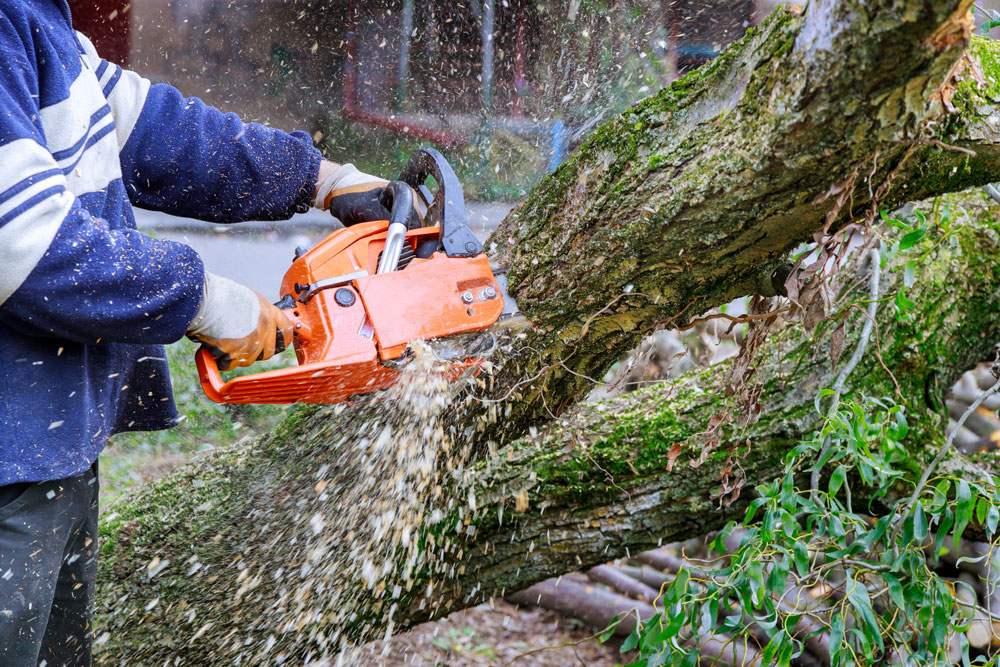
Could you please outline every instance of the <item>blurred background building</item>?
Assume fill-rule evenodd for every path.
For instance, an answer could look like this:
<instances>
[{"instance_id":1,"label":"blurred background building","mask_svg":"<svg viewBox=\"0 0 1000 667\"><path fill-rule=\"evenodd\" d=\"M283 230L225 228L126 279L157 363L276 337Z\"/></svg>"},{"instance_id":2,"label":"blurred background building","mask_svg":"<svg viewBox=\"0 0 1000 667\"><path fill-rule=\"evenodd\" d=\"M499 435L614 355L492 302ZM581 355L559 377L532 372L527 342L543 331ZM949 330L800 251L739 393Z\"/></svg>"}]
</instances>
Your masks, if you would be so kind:
<instances>
[{"instance_id":1,"label":"blurred background building","mask_svg":"<svg viewBox=\"0 0 1000 667\"><path fill-rule=\"evenodd\" d=\"M559 163L599 122L710 59L774 10L775 0L421 0L341 0L70 0L77 28L89 35L106 57L244 117L286 128L308 130L332 157L344 155L375 172L393 174L417 144L432 143L445 150L466 182L482 198L517 198ZM1000 0L979 2L977 15L1000 8Z\"/></svg>"},{"instance_id":2,"label":"blurred background building","mask_svg":"<svg viewBox=\"0 0 1000 667\"><path fill-rule=\"evenodd\" d=\"M325 2L293 0L70 0L77 28L92 37L102 55L137 70L154 81L166 81L221 108L288 129L307 129L334 156L347 152L364 165L390 174L417 144L431 142L447 150L485 197L516 197L554 167L597 123L711 58L774 9L772 0L631 0L627 2L571 0L544 3L526 0L397 0Z\"/></svg>"}]
</instances>

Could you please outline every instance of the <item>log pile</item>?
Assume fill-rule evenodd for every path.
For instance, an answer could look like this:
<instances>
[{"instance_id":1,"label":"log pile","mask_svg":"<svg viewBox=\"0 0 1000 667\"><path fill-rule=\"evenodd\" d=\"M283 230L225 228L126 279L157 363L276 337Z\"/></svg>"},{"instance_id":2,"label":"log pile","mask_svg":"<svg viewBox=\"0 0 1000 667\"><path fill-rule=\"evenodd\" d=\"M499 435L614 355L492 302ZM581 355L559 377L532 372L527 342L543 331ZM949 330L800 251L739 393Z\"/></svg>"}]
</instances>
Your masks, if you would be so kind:
<instances>
[{"instance_id":1,"label":"log pile","mask_svg":"<svg viewBox=\"0 0 1000 667\"><path fill-rule=\"evenodd\" d=\"M726 564L725 556L721 560L709 551L716 534L712 533L706 537L667 545L577 573L549 579L507 597L506 601L525 606L538 606L584 622L597 632L610 631L619 638L631 634L636 625L663 611L662 595L681 568L708 573ZM967 611L969 622L964 634L970 648L971 657L996 655L1000 650L1000 555L987 543L962 540L958 551L942 554L936 569L952 585ZM786 617L802 614L793 634L804 643L804 652L792 662L799 667L827 667L830 663L828 622L834 605L845 597L845 580L835 571L823 582L808 588L788 587L776 605ZM743 667L763 665L761 653L768 640L768 633L745 617L750 626L744 638L714 634L689 638L689 643L700 647L700 666ZM950 664L961 665L960 637L953 635L950 639ZM743 534L737 530L724 541L731 551L738 546Z\"/></svg>"}]
</instances>

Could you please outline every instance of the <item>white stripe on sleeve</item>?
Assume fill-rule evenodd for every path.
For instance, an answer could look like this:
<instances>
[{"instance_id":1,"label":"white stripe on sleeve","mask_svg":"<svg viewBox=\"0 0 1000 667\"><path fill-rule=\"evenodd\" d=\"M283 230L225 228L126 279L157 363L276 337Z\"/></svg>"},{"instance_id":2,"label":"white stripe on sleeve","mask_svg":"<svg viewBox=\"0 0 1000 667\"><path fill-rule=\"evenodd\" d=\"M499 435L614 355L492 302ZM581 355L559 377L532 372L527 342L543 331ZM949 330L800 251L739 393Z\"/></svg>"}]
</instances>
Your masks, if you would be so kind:
<instances>
[{"instance_id":1,"label":"white stripe on sleeve","mask_svg":"<svg viewBox=\"0 0 1000 667\"><path fill-rule=\"evenodd\" d=\"M149 80L129 70L121 70L121 75L108 95L107 100L111 107L116 125L119 152L123 149L136 125L145 103L151 84ZM110 65L108 69L119 69L114 65Z\"/></svg>"},{"instance_id":2,"label":"white stripe on sleeve","mask_svg":"<svg viewBox=\"0 0 1000 667\"><path fill-rule=\"evenodd\" d=\"M67 152L75 152L91 130L95 129L95 117L97 118L96 126L102 126L112 122L110 115L102 115L102 110L107 104L96 79L91 72L83 70L70 86L69 93L65 99L57 103L40 109L39 113L41 124L45 133L45 143L53 155L61 155Z\"/></svg>"},{"instance_id":3,"label":"white stripe on sleeve","mask_svg":"<svg viewBox=\"0 0 1000 667\"><path fill-rule=\"evenodd\" d=\"M101 59L96 50L96 48L88 37L79 31L76 31L76 35L85 53L84 57L89 67L95 71L100 64Z\"/></svg>"},{"instance_id":4,"label":"white stripe on sleeve","mask_svg":"<svg viewBox=\"0 0 1000 667\"><path fill-rule=\"evenodd\" d=\"M112 63L108 63L99 80L99 86L103 90L118 76L112 87L106 93L106 100L111 107L116 128L119 152L123 149L134 129L145 103L151 84L149 80L130 70L123 69ZM89 39L81 33L76 33L86 53L85 59L89 67L96 73L103 63Z\"/></svg>"},{"instance_id":5,"label":"white stripe on sleeve","mask_svg":"<svg viewBox=\"0 0 1000 667\"><path fill-rule=\"evenodd\" d=\"M47 149L30 139L20 139L0 147L0 245L0 306L23 284L50 246L74 202L74 195L65 189L66 178L55 172L56 165Z\"/></svg>"}]
</instances>

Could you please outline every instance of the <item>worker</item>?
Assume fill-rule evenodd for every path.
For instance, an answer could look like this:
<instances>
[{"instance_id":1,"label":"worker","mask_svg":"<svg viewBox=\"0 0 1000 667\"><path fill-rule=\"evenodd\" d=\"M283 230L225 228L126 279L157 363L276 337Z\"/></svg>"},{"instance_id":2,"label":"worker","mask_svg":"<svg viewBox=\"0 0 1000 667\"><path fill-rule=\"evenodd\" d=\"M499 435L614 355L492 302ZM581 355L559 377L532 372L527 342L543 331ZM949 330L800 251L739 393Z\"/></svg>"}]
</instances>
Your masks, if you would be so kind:
<instances>
[{"instance_id":1,"label":"worker","mask_svg":"<svg viewBox=\"0 0 1000 667\"><path fill-rule=\"evenodd\" d=\"M163 346L187 335L205 344L225 366L243 366L274 355L278 338L288 345L291 327L285 315L254 290L205 271L200 257L187 246L136 232L132 206L217 222L286 219L313 206L328 209L345 224L389 217L378 201L385 181L323 159L306 132L287 133L241 120L100 58L90 40L73 30L67 0L0 0L0 665L7 667L89 665L93 635L92 610L98 551L98 456L110 436L118 432L169 428L177 422Z\"/></svg>"}]
</instances>

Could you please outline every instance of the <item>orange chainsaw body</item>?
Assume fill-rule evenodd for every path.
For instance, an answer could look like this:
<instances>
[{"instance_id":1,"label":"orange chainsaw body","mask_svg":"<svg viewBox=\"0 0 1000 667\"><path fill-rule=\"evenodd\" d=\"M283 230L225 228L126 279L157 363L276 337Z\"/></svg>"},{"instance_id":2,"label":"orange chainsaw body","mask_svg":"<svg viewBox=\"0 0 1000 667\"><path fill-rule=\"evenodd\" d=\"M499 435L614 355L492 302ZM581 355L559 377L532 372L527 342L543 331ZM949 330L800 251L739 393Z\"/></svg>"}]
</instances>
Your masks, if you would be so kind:
<instances>
[{"instance_id":1,"label":"orange chainsaw body","mask_svg":"<svg viewBox=\"0 0 1000 667\"><path fill-rule=\"evenodd\" d=\"M339 403L353 396L389 387L399 379L399 371L383 363L403 357L410 343L486 329L498 320L504 309L504 298L484 252L468 257L451 256L439 249L425 258L414 256L402 269L377 274L379 259L386 243L390 220L360 224L333 232L312 249L297 257L283 278L280 294L287 295L282 306L295 326L294 345L299 366L236 377L224 380L212 355L203 348L195 357L204 391L209 398L219 403ZM441 226L413 228L405 233L404 250L415 254L421 242L433 241L443 234ZM481 360L470 358L453 363L455 377Z\"/></svg>"},{"instance_id":2,"label":"orange chainsaw body","mask_svg":"<svg viewBox=\"0 0 1000 667\"><path fill-rule=\"evenodd\" d=\"M218 403L338 403L356 395L388 387L398 380L399 371L382 363L403 356L409 343L489 328L500 316L504 302L485 253L471 258L453 258L437 251L428 259L414 258L404 270L376 275L376 263L385 243L388 221L359 224L333 233L294 262L283 278L281 294L295 294L295 285L311 285L336 276L368 273L319 292L305 303L297 303L289 315L295 325L294 345L299 366L238 377L225 382L209 353L203 350L195 358L206 395ZM438 228L426 227L408 232L406 240L413 248L421 239L438 235ZM485 288L492 288L493 299L484 298ZM462 300L472 293L472 304Z\"/></svg>"}]
</instances>

